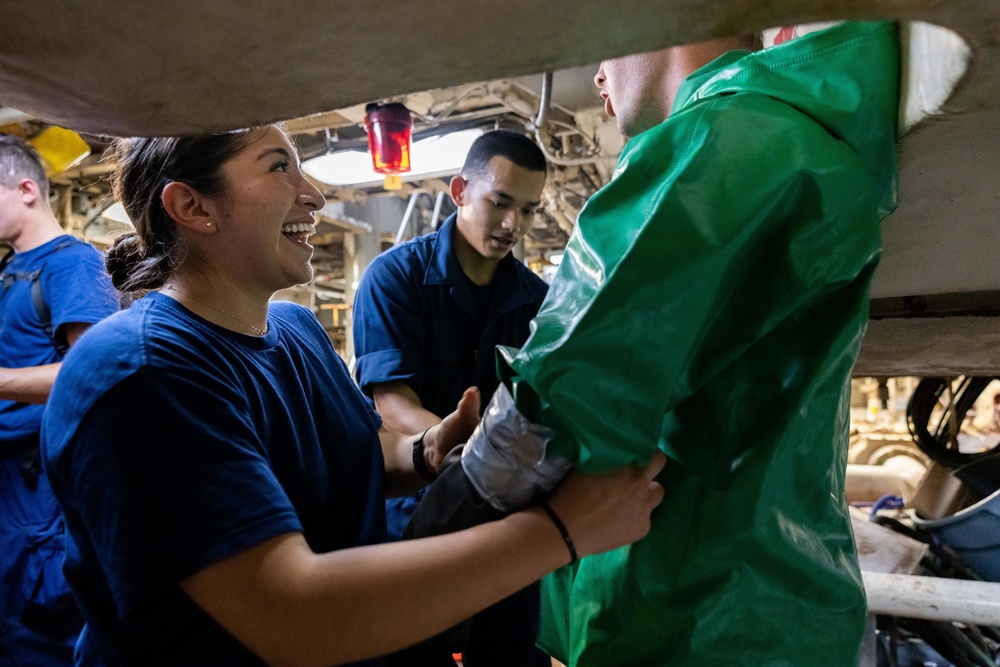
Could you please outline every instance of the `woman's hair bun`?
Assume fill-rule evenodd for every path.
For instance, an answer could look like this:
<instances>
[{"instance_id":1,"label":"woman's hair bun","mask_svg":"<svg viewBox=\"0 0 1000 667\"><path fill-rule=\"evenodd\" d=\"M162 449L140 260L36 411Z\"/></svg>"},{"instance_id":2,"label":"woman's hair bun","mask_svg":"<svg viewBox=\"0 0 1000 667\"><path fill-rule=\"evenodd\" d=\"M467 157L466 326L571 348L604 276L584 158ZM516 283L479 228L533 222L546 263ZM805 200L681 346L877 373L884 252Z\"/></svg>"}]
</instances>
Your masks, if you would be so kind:
<instances>
[{"instance_id":1,"label":"woman's hair bun","mask_svg":"<svg viewBox=\"0 0 1000 667\"><path fill-rule=\"evenodd\" d=\"M157 271L153 270L152 264L158 264L159 258L149 258L146 247L135 232L127 232L118 236L106 252L105 263L107 270L111 277L113 286L120 291L130 291L154 289L162 285L163 280ZM158 284L149 284L154 281Z\"/></svg>"}]
</instances>

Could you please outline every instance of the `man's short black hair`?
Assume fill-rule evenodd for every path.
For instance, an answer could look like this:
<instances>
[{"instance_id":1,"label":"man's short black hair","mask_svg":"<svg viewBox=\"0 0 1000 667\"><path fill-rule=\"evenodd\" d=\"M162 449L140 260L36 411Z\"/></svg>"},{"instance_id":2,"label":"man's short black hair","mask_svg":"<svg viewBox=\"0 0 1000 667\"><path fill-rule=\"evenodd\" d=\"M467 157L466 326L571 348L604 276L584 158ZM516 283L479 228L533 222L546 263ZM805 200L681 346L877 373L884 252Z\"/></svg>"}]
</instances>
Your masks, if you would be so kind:
<instances>
[{"instance_id":1,"label":"man's short black hair","mask_svg":"<svg viewBox=\"0 0 1000 667\"><path fill-rule=\"evenodd\" d=\"M547 165L544 155L536 143L528 137L517 132L506 130L495 130L486 133L476 139L468 153L461 172L464 178L485 172L490 160L496 156L500 156L529 171L546 171Z\"/></svg>"},{"instance_id":2,"label":"man's short black hair","mask_svg":"<svg viewBox=\"0 0 1000 667\"><path fill-rule=\"evenodd\" d=\"M8 189L14 189L22 179L27 178L35 182L41 192L47 196L49 189L49 182L39 157L35 149L21 139L11 135L0 135L0 185Z\"/></svg>"}]
</instances>

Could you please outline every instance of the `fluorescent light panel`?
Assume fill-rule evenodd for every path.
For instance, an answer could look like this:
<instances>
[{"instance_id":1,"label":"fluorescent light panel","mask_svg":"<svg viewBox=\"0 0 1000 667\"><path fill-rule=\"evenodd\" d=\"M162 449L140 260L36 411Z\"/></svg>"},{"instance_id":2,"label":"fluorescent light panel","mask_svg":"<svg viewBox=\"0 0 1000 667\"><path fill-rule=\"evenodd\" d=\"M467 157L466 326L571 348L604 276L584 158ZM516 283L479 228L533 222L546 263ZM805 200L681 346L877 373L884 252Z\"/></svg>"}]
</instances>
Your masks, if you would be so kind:
<instances>
[{"instance_id":1,"label":"fluorescent light panel","mask_svg":"<svg viewBox=\"0 0 1000 667\"><path fill-rule=\"evenodd\" d=\"M480 129L471 129L431 137L414 142L411 148L411 171L400 175L404 181L453 175L460 171L472 143L484 132ZM310 176L326 184L337 186L373 186L382 184L384 176L373 171L370 153L358 151L342 151L309 159L303 163L303 170Z\"/></svg>"},{"instance_id":2,"label":"fluorescent light panel","mask_svg":"<svg viewBox=\"0 0 1000 667\"><path fill-rule=\"evenodd\" d=\"M113 221L132 226L133 224L126 213L123 206L120 202L116 202L104 210L100 215L102 217Z\"/></svg>"}]
</instances>

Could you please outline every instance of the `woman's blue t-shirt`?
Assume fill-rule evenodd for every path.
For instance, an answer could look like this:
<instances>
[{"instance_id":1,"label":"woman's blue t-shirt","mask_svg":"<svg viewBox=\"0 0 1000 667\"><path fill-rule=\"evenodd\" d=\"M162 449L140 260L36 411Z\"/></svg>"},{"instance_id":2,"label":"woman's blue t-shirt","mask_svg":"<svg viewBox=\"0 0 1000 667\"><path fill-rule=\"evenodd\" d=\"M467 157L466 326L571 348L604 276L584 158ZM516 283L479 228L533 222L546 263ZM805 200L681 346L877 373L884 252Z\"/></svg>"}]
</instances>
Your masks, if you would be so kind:
<instances>
[{"instance_id":1,"label":"woman's blue t-shirt","mask_svg":"<svg viewBox=\"0 0 1000 667\"><path fill-rule=\"evenodd\" d=\"M267 335L258 338L237 334L198 317L173 300L154 292L93 328L70 350L56 383L43 422L43 454L71 536L65 570L89 625L78 647L78 665L259 665L258 659L196 606L179 588L179 582L218 561L287 532L302 532L315 552L324 552L384 541L383 460L377 433L381 421L355 386L317 319L307 309L288 303L271 303Z\"/></svg>"}]
</instances>

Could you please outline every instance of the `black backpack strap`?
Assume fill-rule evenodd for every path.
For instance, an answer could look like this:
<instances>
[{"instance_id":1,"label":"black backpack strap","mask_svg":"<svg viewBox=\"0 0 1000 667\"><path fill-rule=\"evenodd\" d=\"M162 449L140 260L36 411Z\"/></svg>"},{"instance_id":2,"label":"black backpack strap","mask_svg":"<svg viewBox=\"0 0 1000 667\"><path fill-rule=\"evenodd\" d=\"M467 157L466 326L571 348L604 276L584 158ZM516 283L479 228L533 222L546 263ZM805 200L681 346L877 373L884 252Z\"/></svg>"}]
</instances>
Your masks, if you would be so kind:
<instances>
[{"instance_id":1,"label":"black backpack strap","mask_svg":"<svg viewBox=\"0 0 1000 667\"><path fill-rule=\"evenodd\" d=\"M31 288L31 295L32 303L43 330L46 335L52 342L57 352L64 357L69 347L66 342L57 340L53 328L51 312L46 302L42 288L39 271L36 276L32 279Z\"/></svg>"},{"instance_id":2,"label":"black backpack strap","mask_svg":"<svg viewBox=\"0 0 1000 667\"><path fill-rule=\"evenodd\" d=\"M4 271L13 258L15 253L15 252L12 246L0 261L0 281L2 281L2 288L3 292L0 292L0 298L2 298L3 293L7 290L16 278L12 275Z\"/></svg>"}]
</instances>

